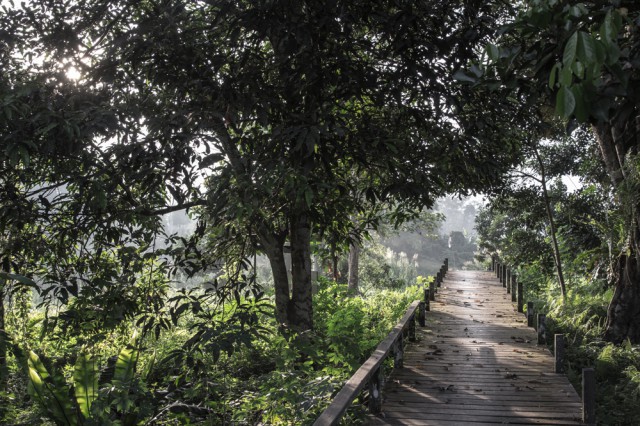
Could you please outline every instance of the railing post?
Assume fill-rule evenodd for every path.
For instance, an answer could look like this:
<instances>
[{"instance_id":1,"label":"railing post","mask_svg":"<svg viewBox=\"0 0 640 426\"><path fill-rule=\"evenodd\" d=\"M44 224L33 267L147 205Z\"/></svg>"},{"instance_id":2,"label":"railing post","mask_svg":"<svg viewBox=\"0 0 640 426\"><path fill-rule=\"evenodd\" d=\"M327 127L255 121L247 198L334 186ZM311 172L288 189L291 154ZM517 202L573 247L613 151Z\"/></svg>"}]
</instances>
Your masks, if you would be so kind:
<instances>
[{"instance_id":1,"label":"railing post","mask_svg":"<svg viewBox=\"0 0 640 426\"><path fill-rule=\"evenodd\" d=\"M416 339L416 327L415 312L411 317L409 321L408 333L408 337L410 341L415 341Z\"/></svg>"},{"instance_id":2,"label":"railing post","mask_svg":"<svg viewBox=\"0 0 640 426\"><path fill-rule=\"evenodd\" d=\"M437 281L433 280L429 282L429 287L430 293L429 293L431 302L432 301L435 301L436 283L436 282ZM438 273L436 280L439 280L440 276L440 273Z\"/></svg>"},{"instance_id":3,"label":"railing post","mask_svg":"<svg viewBox=\"0 0 640 426\"><path fill-rule=\"evenodd\" d=\"M511 292L511 287L512 273L510 267L507 272L507 279L505 282L504 287L506 287L507 294L510 294Z\"/></svg>"},{"instance_id":4,"label":"railing post","mask_svg":"<svg viewBox=\"0 0 640 426\"><path fill-rule=\"evenodd\" d=\"M437 292L437 287L441 287L442 279L443 278L440 272L439 271L436 275L436 290Z\"/></svg>"},{"instance_id":5,"label":"railing post","mask_svg":"<svg viewBox=\"0 0 640 426\"><path fill-rule=\"evenodd\" d=\"M564 372L564 345L565 343L563 334L554 334L554 348L555 364L554 373L560 374Z\"/></svg>"},{"instance_id":6,"label":"railing post","mask_svg":"<svg viewBox=\"0 0 640 426\"><path fill-rule=\"evenodd\" d=\"M538 341L538 345L545 345L546 343L546 314L542 314L540 312L537 316L537 329Z\"/></svg>"},{"instance_id":7,"label":"railing post","mask_svg":"<svg viewBox=\"0 0 640 426\"><path fill-rule=\"evenodd\" d=\"M592 368L584 368L582 371L582 392L583 414L583 423L590 425L596 425L596 415L595 411L596 405L596 387L595 370Z\"/></svg>"},{"instance_id":8,"label":"railing post","mask_svg":"<svg viewBox=\"0 0 640 426\"><path fill-rule=\"evenodd\" d=\"M426 325L426 305L424 301L421 301L419 305L419 312L418 321L420 326L423 327Z\"/></svg>"},{"instance_id":9,"label":"railing post","mask_svg":"<svg viewBox=\"0 0 640 426\"><path fill-rule=\"evenodd\" d=\"M448 273L449 267L448 258L445 258L444 261L444 272L446 276L447 271Z\"/></svg>"},{"instance_id":10,"label":"railing post","mask_svg":"<svg viewBox=\"0 0 640 426\"><path fill-rule=\"evenodd\" d=\"M400 334L394 345L394 368L402 368L403 366L404 350L403 339L403 335L401 332Z\"/></svg>"},{"instance_id":11,"label":"railing post","mask_svg":"<svg viewBox=\"0 0 640 426\"><path fill-rule=\"evenodd\" d=\"M370 413L375 414L379 414L382 409L382 396L381 391L383 378L382 375L382 368L378 368L372 375L369 381L369 409Z\"/></svg>"},{"instance_id":12,"label":"railing post","mask_svg":"<svg viewBox=\"0 0 640 426\"><path fill-rule=\"evenodd\" d=\"M505 282L506 284L507 265L505 264L503 264L503 268L502 273L501 282L503 285L504 288L506 286Z\"/></svg>"},{"instance_id":13,"label":"railing post","mask_svg":"<svg viewBox=\"0 0 640 426\"><path fill-rule=\"evenodd\" d=\"M424 297L425 311L430 311L430 290L427 288L425 288L424 291Z\"/></svg>"},{"instance_id":14,"label":"railing post","mask_svg":"<svg viewBox=\"0 0 640 426\"><path fill-rule=\"evenodd\" d=\"M511 290L511 301L515 303L517 300L517 277L514 273L514 275L512 275Z\"/></svg>"},{"instance_id":15,"label":"railing post","mask_svg":"<svg viewBox=\"0 0 640 426\"><path fill-rule=\"evenodd\" d=\"M501 263L499 263L497 265L496 272L496 276L501 282L501 275L502 267Z\"/></svg>"},{"instance_id":16,"label":"railing post","mask_svg":"<svg viewBox=\"0 0 640 426\"><path fill-rule=\"evenodd\" d=\"M517 286L517 312L522 313L523 311L523 283L518 281Z\"/></svg>"},{"instance_id":17,"label":"railing post","mask_svg":"<svg viewBox=\"0 0 640 426\"><path fill-rule=\"evenodd\" d=\"M534 327L534 315L533 302L527 302L527 314L526 312L527 318L527 326L530 327Z\"/></svg>"}]
</instances>

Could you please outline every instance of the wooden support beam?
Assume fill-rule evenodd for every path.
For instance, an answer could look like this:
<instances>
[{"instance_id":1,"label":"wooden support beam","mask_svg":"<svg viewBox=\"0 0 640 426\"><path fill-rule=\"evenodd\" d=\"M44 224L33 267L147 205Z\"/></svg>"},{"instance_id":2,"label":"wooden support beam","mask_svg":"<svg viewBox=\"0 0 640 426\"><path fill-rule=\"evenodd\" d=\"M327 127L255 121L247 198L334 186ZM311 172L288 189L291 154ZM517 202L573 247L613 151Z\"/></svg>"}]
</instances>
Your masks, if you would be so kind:
<instances>
[{"instance_id":1,"label":"wooden support beam","mask_svg":"<svg viewBox=\"0 0 640 426\"><path fill-rule=\"evenodd\" d=\"M426 303L422 300L419 305L419 307L418 322L421 327L424 327L426 324Z\"/></svg>"},{"instance_id":2,"label":"wooden support beam","mask_svg":"<svg viewBox=\"0 0 640 426\"><path fill-rule=\"evenodd\" d=\"M435 301L436 283L435 279L429 282L430 297L430 301ZM438 273L436 280L439 280L440 276L440 273Z\"/></svg>"},{"instance_id":3,"label":"wooden support beam","mask_svg":"<svg viewBox=\"0 0 640 426\"><path fill-rule=\"evenodd\" d=\"M523 283L518 281L517 286L517 312L522 313L523 311Z\"/></svg>"},{"instance_id":4,"label":"wooden support beam","mask_svg":"<svg viewBox=\"0 0 640 426\"><path fill-rule=\"evenodd\" d=\"M565 343L563 334L554 334L554 347L555 365L554 372L561 375L564 371L564 358L565 346L564 348Z\"/></svg>"},{"instance_id":5,"label":"wooden support beam","mask_svg":"<svg viewBox=\"0 0 640 426\"><path fill-rule=\"evenodd\" d=\"M527 314L526 312L527 318L527 326L530 327L534 327L535 329L534 318L534 313L533 302L527 302Z\"/></svg>"},{"instance_id":6,"label":"wooden support beam","mask_svg":"<svg viewBox=\"0 0 640 426\"><path fill-rule=\"evenodd\" d=\"M537 333L538 345L544 345L547 343L546 338L546 314L539 313L537 316Z\"/></svg>"},{"instance_id":7,"label":"wooden support beam","mask_svg":"<svg viewBox=\"0 0 640 426\"><path fill-rule=\"evenodd\" d=\"M517 300L517 277L515 274L512 276L511 289L511 301L515 303Z\"/></svg>"},{"instance_id":8,"label":"wooden support beam","mask_svg":"<svg viewBox=\"0 0 640 426\"><path fill-rule=\"evenodd\" d=\"M596 425L596 386L595 369L591 368L584 368L582 371L582 392L583 414L583 423L587 425Z\"/></svg>"}]
</instances>

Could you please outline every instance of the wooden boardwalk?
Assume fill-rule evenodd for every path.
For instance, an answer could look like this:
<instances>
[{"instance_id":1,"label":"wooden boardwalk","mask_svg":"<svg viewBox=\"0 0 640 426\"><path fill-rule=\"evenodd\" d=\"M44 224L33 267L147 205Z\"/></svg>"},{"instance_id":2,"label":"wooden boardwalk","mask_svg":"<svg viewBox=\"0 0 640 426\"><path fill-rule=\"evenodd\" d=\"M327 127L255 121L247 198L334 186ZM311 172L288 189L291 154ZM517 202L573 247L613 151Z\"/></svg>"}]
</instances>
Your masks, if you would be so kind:
<instances>
[{"instance_id":1,"label":"wooden boardwalk","mask_svg":"<svg viewBox=\"0 0 640 426\"><path fill-rule=\"evenodd\" d=\"M537 346L537 333L527 326L525 316L517 312L510 296L491 272L465 271L450 271L437 293L435 302L431 302L431 311L427 313L427 326L418 330L418 342L407 347L404 360L404 368L395 370L384 387L383 414L369 420L371 425L468 425L525 424L552 425L581 424L581 400L565 376L554 373L554 358L546 348Z\"/></svg>"}]
</instances>

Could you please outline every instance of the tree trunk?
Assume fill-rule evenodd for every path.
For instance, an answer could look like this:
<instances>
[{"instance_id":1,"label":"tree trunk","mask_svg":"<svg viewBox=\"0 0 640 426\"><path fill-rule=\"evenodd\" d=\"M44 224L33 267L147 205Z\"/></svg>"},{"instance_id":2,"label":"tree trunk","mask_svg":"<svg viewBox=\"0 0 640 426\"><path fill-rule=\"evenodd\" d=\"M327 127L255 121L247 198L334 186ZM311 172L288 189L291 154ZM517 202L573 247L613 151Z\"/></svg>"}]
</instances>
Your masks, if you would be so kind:
<instances>
[{"instance_id":1,"label":"tree trunk","mask_svg":"<svg viewBox=\"0 0 640 426\"><path fill-rule=\"evenodd\" d=\"M289 312L289 325L291 329L297 332L302 332L313 329L312 288L311 259L311 224L307 213L297 213L292 215L291 220L291 233L290 238L292 253L291 252L292 268L292 295Z\"/></svg>"},{"instance_id":2,"label":"tree trunk","mask_svg":"<svg viewBox=\"0 0 640 426\"><path fill-rule=\"evenodd\" d=\"M285 329L289 326L288 311L291 300L290 295L288 274L284 255L283 244L279 244L271 239L263 238L261 239L266 255L269 260L272 272L274 282L275 300L275 315L278 325Z\"/></svg>"},{"instance_id":3,"label":"tree trunk","mask_svg":"<svg viewBox=\"0 0 640 426\"><path fill-rule=\"evenodd\" d=\"M626 246L622 248L621 252L612 262L614 293L608 309L605 339L612 342L619 343L627 339L636 344L640 342L640 210L638 205L622 205L625 201L618 192L627 183L624 168L625 153L621 151L623 133L609 123L600 123L594 127L602 156L616 196L616 200L622 209L630 214L628 218L628 237ZM633 130L627 127L627 131Z\"/></svg>"},{"instance_id":4,"label":"tree trunk","mask_svg":"<svg viewBox=\"0 0 640 426\"><path fill-rule=\"evenodd\" d=\"M537 147L534 147L535 154L540 167L541 175L540 181L542 188L545 207L548 217L552 240L553 251L557 274L563 300L566 300L566 295L567 295L564 277L561 257L557 240L557 232L554 218L547 187L546 173L543 161L538 152Z\"/></svg>"},{"instance_id":5,"label":"tree trunk","mask_svg":"<svg viewBox=\"0 0 640 426\"><path fill-rule=\"evenodd\" d=\"M357 242L353 242L350 246L349 256L348 275L348 289L350 294L357 295L359 292L359 261L360 247Z\"/></svg>"},{"instance_id":6,"label":"tree trunk","mask_svg":"<svg viewBox=\"0 0 640 426\"><path fill-rule=\"evenodd\" d=\"M5 307L5 297L7 280L3 278L0 278L0 391L5 391L7 388L8 371L7 370L7 348L5 340L7 336L5 326L6 328L5 318L6 314ZM10 273L10 261L7 255L3 260L1 270L6 273ZM2 413L2 409L0 407L0 413Z\"/></svg>"}]
</instances>

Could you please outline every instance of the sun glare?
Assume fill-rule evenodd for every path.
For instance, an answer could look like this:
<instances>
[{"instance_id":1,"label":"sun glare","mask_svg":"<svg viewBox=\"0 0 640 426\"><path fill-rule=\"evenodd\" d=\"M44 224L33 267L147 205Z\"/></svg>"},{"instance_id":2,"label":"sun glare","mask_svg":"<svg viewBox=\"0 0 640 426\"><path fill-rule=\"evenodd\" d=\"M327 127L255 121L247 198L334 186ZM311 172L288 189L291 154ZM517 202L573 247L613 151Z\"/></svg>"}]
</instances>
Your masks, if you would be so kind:
<instances>
[{"instance_id":1,"label":"sun glare","mask_svg":"<svg viewBox=\"0 0 640 426\"><path fill-rule=\"evenodd\" d=\"M80 79L81 75L79 71L75 67L71 66L72 67L67 68L66 73L67 78L69 78L71 80L76 81Z\"/></svg>"}]
</instances>

